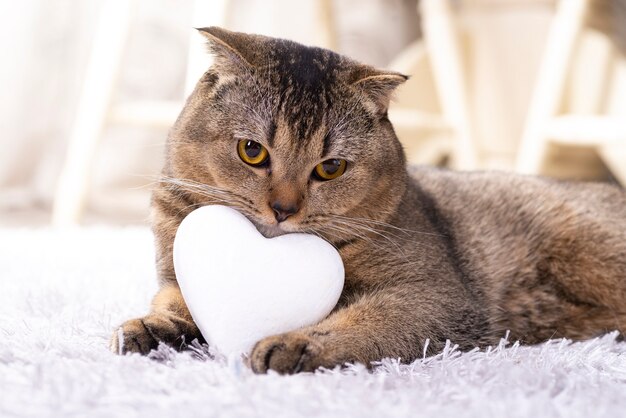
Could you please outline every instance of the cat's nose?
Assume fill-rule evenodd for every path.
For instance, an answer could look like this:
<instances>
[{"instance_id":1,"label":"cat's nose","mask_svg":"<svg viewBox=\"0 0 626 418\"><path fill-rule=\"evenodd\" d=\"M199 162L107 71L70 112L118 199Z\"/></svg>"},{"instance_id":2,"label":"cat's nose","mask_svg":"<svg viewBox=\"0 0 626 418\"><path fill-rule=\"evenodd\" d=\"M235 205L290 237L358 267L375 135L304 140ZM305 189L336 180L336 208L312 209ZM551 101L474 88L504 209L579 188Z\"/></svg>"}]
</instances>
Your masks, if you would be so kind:
<instances>
[{"instance_id":1,"label":"cat's nose","mask_svg":"<svg viewBox=\"0 0 626 418\"><path fill-rule=\"evenodd\" d=\"M299 208L296 204L284 204L278 201L274 201L270 205L275 214L275 218L279 223L284 221L291 216L298 212Z\"/></svg>"}]
</instances>

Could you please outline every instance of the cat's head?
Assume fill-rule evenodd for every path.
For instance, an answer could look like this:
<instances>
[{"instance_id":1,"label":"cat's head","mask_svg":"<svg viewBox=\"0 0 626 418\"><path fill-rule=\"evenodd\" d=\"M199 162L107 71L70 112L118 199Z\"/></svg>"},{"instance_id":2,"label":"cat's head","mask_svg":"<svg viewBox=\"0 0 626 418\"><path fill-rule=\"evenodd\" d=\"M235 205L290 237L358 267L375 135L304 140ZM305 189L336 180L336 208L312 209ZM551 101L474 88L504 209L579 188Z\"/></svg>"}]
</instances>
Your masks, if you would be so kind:
<instances>
[{"instance_id":1,"label":"cat's head","mask_svg":"<svg viewBox=\"0 0 626 418\"><path fill-rule=\"evenodd\" d=\"M392 91L407 79L405 75L378 70L324 49L308 47L290 41L227 31L213 27L201 29L215 58L214 64L199 81L170 135L165 173L171 180L203 197L207 203L220 203L235 207L249 217L267 237L297 231L319 233L334 241L345 239L358 231L353 219L385 220L394 210L405 188L406 175L404 154L387 117L387 109Z\"/></svg>"}]
</instances>

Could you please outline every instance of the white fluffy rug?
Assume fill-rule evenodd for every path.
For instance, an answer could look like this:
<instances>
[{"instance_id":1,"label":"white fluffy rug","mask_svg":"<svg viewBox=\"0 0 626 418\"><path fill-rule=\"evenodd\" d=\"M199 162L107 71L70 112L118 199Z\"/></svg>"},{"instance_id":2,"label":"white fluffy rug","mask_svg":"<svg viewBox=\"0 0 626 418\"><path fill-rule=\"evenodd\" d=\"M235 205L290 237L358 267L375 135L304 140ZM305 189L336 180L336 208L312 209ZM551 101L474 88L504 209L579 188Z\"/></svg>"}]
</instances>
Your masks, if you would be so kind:
<instances>
[{"instance_id":1,"label":"white fluffy rug","mask_svg":"<svg viewBox=\"0 0 626 418\"><path fill-rule=\"evenodd\" d=\"M112 329L123 320L144 313L156 288L151 237L146 229L90 228L61 233L50 230L0 230L0 416L60 417L65 416L110 417L114 416L181 417L209 416L332 417L430 416L585 417L626 417L626 343L615 343L613 334L597 340L574 344L556 340L541 346L528 347L505 343L483 352L458 353L452 346L439 355L403 365L388 359L372 373L359 366L341 371L329 371L285 377L275 375L255 376L239 362L211 359L206 347L198 347L195 352L175 353L163 347L149 358L134 355L122 357L111 354L106 347Z\"/></svg>"}]
</instances>

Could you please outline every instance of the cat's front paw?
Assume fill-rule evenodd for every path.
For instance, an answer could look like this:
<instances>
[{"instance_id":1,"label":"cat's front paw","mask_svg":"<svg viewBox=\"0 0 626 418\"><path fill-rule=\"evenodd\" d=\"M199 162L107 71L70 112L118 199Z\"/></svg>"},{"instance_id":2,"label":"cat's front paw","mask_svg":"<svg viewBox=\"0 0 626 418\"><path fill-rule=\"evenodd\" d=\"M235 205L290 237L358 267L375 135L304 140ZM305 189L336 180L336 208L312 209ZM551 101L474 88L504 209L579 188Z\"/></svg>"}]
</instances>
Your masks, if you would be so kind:
<instances>
[{"instance_id":1,"label":"cat's front paw","mask_svg":"<svg viewBox=\"0 0 626 418\"><path fill-rule=\"evenodd\" d=\"M135 353L139 353L144 355L148 354L151 350L158 347L158 341L148 329L144 322L144 318L137 318L125 322L113 332L110 342L110 347L111 351L117 354Z\"/></svg>"},{"instance_id":2,"label":"cat's front paw","mask_svg":"<svg viewBox=\"0 0 626 418\"><path fill-rule=\"evenodd\" d=\"M111 351L117 354L136 353L145 355L159 346L159 341L152 331L148 327L146 317L128 320L118 327L113 333L109 347Z\"/></svg>"},{"instance_id":3,"label":"cat's front paw","mask_svg":"<svg viewBox=\"0 0 626 418\"><path fill-rule=\"evenodd\" d=\"M157 348L160 341L178 350L184 348L186 336L188 341L198 336L193 331L195 326L177 318L167 316L153 313L142 318L133 319L125 322L113 332L110 342L110 350L117 354L136 353L147 355L152 350Z\"/></svg>"},{"instance_id":4,"label":"cat's front paw","mask_svg":"<svg viewBox=\"0 0 626 418\"><path fill-rule=\"evenodd\" d=\"M332 367L341 362L333 359L332 352L325 348L320 338L297 332L292 332L265 338L257 343L253 349L250 358L250 366L255 373L265 373L269 370L273 370L281 374L293 374L301 372L311 372L320 367Z\"/></svg>"}]
</instances>

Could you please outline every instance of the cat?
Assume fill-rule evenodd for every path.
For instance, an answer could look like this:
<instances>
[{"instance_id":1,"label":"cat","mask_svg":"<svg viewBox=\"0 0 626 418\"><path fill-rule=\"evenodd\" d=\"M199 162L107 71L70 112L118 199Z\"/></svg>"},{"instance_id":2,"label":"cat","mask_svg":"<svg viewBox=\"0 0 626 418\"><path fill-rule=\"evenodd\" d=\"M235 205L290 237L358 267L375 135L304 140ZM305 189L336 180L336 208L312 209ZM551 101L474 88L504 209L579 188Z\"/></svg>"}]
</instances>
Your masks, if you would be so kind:
<instances>
[{"instance_id":1,"label":"cat","mask_svg":"<svg viewBox=\"0 0 626 418\"><path fill-rule=\"evenodd\" d=\"M179 223L192 209L209 204L228 204L245 214L267 238L296 231L320 235L339 250L345 265L346 283L338 305L328 317L316 325L258 341L249 357L250 368L259 374L271 370L286 374L357 362L368 365L387 356L408 362L426 353L437 353L449 339L465 350L496 343L509 330L511 338L531 344L557 337L587 339L613 330L626 331L626 191L616 186L597 183L571 183L507 173L458 172L426 167L407 167L403 151L387 115L391 93L408 78L404 75L373 68L327 50L304 46L294 42L211 27L200 29L216 59L212 67L203 75L170 132L162 178L152 197L152 211L160 288L146 317L127 321L112 335L111 348L118 353L147 353L161 341L179 349L194 339L204 341L188 310L178 288L172 260L172 244Z\"/></svg>"}]
</instances>

